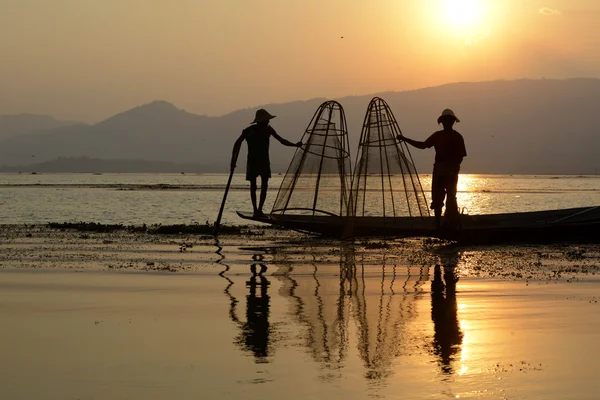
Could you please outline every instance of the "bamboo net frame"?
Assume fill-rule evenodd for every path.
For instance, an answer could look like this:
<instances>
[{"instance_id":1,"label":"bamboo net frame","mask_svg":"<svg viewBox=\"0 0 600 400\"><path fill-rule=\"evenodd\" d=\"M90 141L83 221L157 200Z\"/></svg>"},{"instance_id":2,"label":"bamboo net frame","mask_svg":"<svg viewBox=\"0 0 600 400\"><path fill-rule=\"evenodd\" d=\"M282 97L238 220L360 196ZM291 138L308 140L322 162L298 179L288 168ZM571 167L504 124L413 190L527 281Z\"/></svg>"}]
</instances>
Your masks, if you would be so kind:
<instances>
[{"instance_id":1,"label":"bamboo net frame","mask_svg":"<svg viewBox=\"0 0 600 400\"><path fill-rule=\"evenodd\" d=\"M399 217L425 217L430 215L427 201L411 154L406 143L397 141L396 137L402 134L397 121L389 106L383 99L375 97L370 102L364 119L352 181L351 197L349 214L355 217L383 217L385 226L385 219Z\"/></svg>"},{"instance_id":2,"label":"bamboo net frame","mask_svg":"<svg viewBox=\"0 0 600 400\"><path fill-rule=\"evenodd\" d=\"M347 216L349 202L351 163L349 149L348 132L345 113L341 104L335 101L328 101L321 104L313 116L302 138L304 144L302 148L297 149L279 189L271 214L316 215L326 215L343 217Z\"/></svg>"}]
</instances>

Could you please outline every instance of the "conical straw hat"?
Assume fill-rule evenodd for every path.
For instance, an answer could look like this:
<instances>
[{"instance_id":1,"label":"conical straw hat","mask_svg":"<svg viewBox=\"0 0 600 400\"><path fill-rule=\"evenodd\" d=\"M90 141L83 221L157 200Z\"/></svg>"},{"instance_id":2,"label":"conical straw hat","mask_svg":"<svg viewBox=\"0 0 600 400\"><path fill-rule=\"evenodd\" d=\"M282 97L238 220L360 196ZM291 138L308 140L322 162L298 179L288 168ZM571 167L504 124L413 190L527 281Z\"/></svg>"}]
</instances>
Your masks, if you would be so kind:
<instances>
[{"instance_id":1,"label":"conical straw hat","mask_svg":"<svg viewBox=\"0 0 600 400\"><path fill-rule=\"evenodd\" d=\"M452 109L444 109L441 115L438 119L438 124L442 122L440 121L444 118L442 117L447 117L449 116L454 118L457 123L461 121L458 119Z\"/></svg>"},{"instance_id":2,"label":"conical straw hat","mask_svg":"<svg viewBox=\"0 0 600 400\"><path fill-rule=\"evenodd\" d=\"M251 123L257 123L261 122L268 121L276 117L277 116L272 115L264 109L260 109L256 111L255 120Z\"/></svg>"}]
</instances>

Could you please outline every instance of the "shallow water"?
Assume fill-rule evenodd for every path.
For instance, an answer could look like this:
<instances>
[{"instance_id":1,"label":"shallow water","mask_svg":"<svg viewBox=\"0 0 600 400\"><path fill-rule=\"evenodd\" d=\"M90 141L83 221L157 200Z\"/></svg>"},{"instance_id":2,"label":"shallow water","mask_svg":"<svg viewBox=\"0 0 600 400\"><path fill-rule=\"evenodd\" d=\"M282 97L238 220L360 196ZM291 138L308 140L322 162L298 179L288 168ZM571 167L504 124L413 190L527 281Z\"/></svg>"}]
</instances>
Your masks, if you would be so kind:
<instances>
[{"instance_id":1,"label":"shallow water","mask_svg":"<svg viewBox=\"0 0 600 400\"><path fill-rule=\"evenodd\" d=\"M91 221L103 223L143 224L173 224L214 221L219 209L228 175L222 174L107 174L102 175L84 174L43 174L37 175L1 174L0 179L0 224L61 222L70 221ZM466 213L475 214L529 211L600 205L600 177L594 176L461 175L459 182L458 204ZM230 224L245 224L235 213L236 210L251 210L249 187L243 174L235 174L222 222ZM265 206L265 211L271 208L284 175L275 175L270 182L270 189ZM425 194L429 200L430 175L422 175L422 181Z\"/></svg>"},{"instance_id":2,"label":"shallow water","mask_svg":"<svg viewBox=\"0 0 600 400\"><path fill-rule=\"evenodd\" d=\"M454 254L452 247L439 250L439 263L453 263L439 267L424 262L422 242L364 243L312 242L293 235L227 237L215 244L194 237L154 238L122 232L111 235L56 232L42 227L4 227L0 273L0 399L125 399L359 399L370 398L395 399L597 399L599 390L600 348L596 345L600 328L600 286L596 248L473 250ZM82 220L110 223L185 223L215 219L227 175L147 175L2 175L0 186L0 223L13 223ZM588 177L477 176L461 175L459 202L472 213L524 211L600 204L600 178ZM235 177L225 222L244 223L232 214L235 209L248 209L247 188L242 176ZM184 251L180 242L189 240L194 246ZM473 277L503 276L514 281ZM179 273L138 272L147 269ZM276 189L280 176L271 180ZM276 196L272 190L267 206Z\"/></svg>"},{"instance_id":3,"label":"shallow water","mask_svg":"<svg viewBox=\"0 0 600 400\"><path fill-rule=\"evenodd\" d=\"M0 271L0 354L0 398L21 399L39 398L228 399L361 399L368 398L401 399L479 398L487 399L597 399L600 349L596 344L600 327L599 280L574 283L531 283L476 279L456 280L451 266L365 265L344 254L338 265L263 263L261 254L254 254L252 267L214 265L199 274L178 275L48 271Z\"/></svg>"}]
</instances>

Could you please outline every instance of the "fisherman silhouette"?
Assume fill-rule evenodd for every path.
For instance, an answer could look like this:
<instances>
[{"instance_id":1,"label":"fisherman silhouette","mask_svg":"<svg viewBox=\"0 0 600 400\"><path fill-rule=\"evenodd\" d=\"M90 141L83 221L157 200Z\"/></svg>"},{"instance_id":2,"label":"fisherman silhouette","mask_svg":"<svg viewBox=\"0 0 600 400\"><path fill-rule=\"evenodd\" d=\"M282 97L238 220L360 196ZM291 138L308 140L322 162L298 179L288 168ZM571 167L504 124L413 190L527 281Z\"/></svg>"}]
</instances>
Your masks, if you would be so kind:
<instances>
[{"instance_id":1,"label":"fisherman silhouette","mask_svg":"<svg viewBox=\"0 0 600 400\"><path fill-rule=\"evenodd\" d=\"M269 125L269 121L275 117L262 108L256 111L255 118L252 125L243 130L242 134L236 141L234 145L230 167L232 171L235 169L238 156L242 142L246 140L248 148L246 175L246 180L250 182L250 192L253 209L254 217L264 217L263 208L267 193L268 187L268 181L271 176L269 153L269 140L271 136L278 140L282 145L293 147L301 147L302 142L293 143L279 136L275 130ZM256 196L257 183L256 181L259 176L261 177L261 187L260 200L257 207Z\"/></svg>"},{"instance_id":2,"label":"fisherman silhouette","mask_svg":"<svg viewBox=\"0 0 600 400\"><path fill-rule=\"evenodd\" d=\"M446 199L446 207L444 219L450 226L458 227L459 221L459 214L456 196L459 171L463 158L467 156L464 140L461 134L453 129L454 124L460 121L451 109L445 109L437 121L443 125L443 130L435 132L423 142L410 139L402 135L397 136L398 141L404 141L419 149L424 149L434 147L436 152L432 179L431 192L432 200L431 207L434 211L436 229L440 229L442 218L442 208Z\"/></svg>"},{"instance_id":3,"label":"fisherman silhouette","mask_svg":"<svg viewBox=\"0 0 600 400\"><path fill-rule=\"evenodd\" d=\"M457 315L456 284L458 280L455 271L455 265L450 265L444 266L444 281L442 281L442 266L436 265L434 271L434 278L431 284L432 318L434 326L433 352L438 358L441 369L444 374L452 374L454 370L452 365L460 351L463 335L461 331Z\"/></svg>"}]
</instances>

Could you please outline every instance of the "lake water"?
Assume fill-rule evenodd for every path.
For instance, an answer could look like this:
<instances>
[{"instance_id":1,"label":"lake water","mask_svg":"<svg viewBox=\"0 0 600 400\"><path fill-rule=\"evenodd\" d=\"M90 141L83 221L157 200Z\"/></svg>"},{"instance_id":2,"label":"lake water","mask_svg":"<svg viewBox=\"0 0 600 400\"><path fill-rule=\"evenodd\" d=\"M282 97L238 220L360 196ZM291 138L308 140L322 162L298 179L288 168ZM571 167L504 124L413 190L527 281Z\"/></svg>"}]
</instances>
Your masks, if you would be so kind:
<instances>
[{"instance_id":1,"label":"lake water","mask_svg":"<svg viewBox=\"0 0 600 400\"><path fill-rule=\"evenodd\" d=\"M260 276L261 264L254 266L257 275L227 272L223 274L143 274L16 270L0 272L0 321L6 329L0 330L0 397L4 399L282 399L523 399L598 399L600 354L597 343L600 320L597 282L531 284L483 279L455 279L433 266L369 265L355 264L329 269L316 265L291 269L284 264L272 265Z\"/></svg>"},{"instance_id":2,"label":"lake water","mask_svg":"<svg viewBox=\"0 0 600 400\"><path fill-rule=\"evenodd\" d=\"M509 249L511 260L485 248L456 253L452 248L439 249L440 266L425 260L418 264L420 242L393 242L388 249L364 244L294 238L276 233L277 240L251 236L227 237L213 243L211 238L184 251L170 238L148 238L144 235L81 235L35 227L4 229L0 279L0 399L254 399L259 400L352 399L597 399L599 390L600 348L597 344L600 328L598 248ZM79 220L112 223L182 223L214 221L222 197L227 175L4 175L0 176L0 223L38 223ZM472 214L600 205L600 181L597 177L500 176L462 175L458 202ZM243 223L232 212L249 208L247 183L240 174L234 180L225 218L230 223ZM282 177L275 176L267 205L272 204ZM156 272L159 265L178 265L177 273ZM553 254L573 254L551 261ZM431 177L422 177L427 192Z\"/></svg>"},{"instance_id":3,"label":"lake water","mask_svg":"<svg viewBox=\"0 0 600 400\"><path fill-rule=\"evenodd\" d=\"M218 212L228 176L224 174L46 174L31 175L11 174L1 174L0 179L0 224L63 222L83 221L105 223L140 224L173 224L214 221ZM460 177L458 199L460 207L470 214L516 212L600 205L600 176L466 175ZM250 211L249 186L243 174L235 174L223 218L223 223L238 224L246 223L235 215L235 210ZM264 211L270 210L284 175L275 175L270 182L270 189ZM431 180L430 175L422 175L423 186L428 200Z\"/></svg>"}]
</instances>

